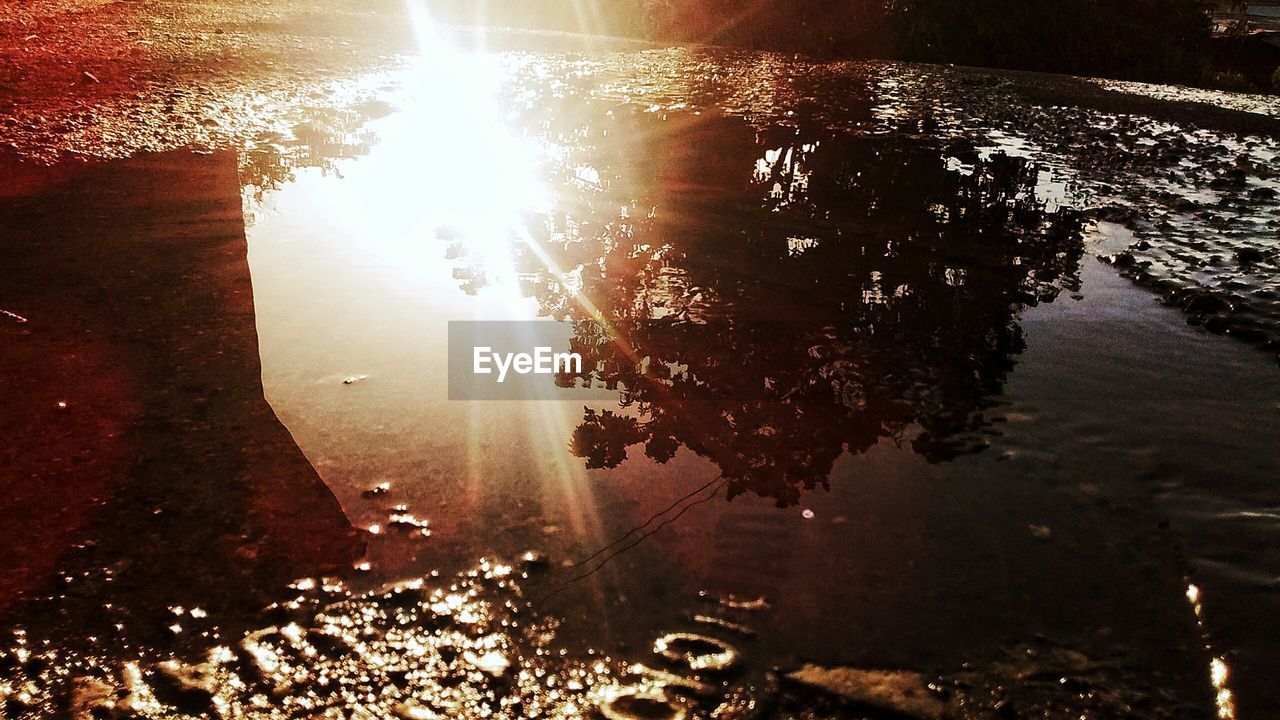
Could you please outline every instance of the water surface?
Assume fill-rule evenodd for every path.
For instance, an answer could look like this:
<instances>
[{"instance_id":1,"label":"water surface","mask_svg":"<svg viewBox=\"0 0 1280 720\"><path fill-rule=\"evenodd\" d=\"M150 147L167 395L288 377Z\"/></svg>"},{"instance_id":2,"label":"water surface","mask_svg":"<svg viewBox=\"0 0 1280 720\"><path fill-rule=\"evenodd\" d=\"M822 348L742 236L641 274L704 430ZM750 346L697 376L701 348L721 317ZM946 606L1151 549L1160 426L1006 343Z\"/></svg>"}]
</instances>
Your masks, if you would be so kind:
<instances>
[{"instance_id":1,"label":"water surface","mask_svg":"<svg viewBox=\"0 0 1280 720\"><path fill-rule=\"evenodd\" d=\"M769 675L807 663L924 672L963 716L982 717L1009 703L1051 716L1252 716L1274 699L1275 487L1280 457L1274 242L1273 137L1241 137L1144 118L1016 101L996 84L937 68L883 64L819 64L771 55L709 50L456 53L440 45L392 70L353 80L354 98L300 110L287 134L257 136L232 155L176 151L42 175L6 206L10 267L6 359L25 372L6 454L34 486L5 512L59 519L34 536L16 527L10 615L36 645L49 638L59 673L18 665L4 691L14 697L28 678L63 684L134 656L197 658L258 628L302 622L267 652L284 657L338 628L381 638L326 675L352 678L407 656L389 627L420 627L422 677L334 701L377 714L419 692L437 714L521 713L536 698L552 716L609 704L619 687L671 692L661 703L705 714L758 702L764 714L841 713ZM446 400L448 320L551 319L574 323L592 391L551 386L557 401L468 403ZM669 630L713 635L741 653L731 674L661 664L651 645ZM221 689L217 701L244 717L316 706L314 676L253 703L254 684ZM679 700L675 682L635 679L635 661L698 676L713 687ZM426 576L421 603L383 594L349 599L353 593ZM500 691L485 683L511 665L565 686L520 680ZM90 459L57 476L70 448ZM431 685L459 671L458 695ZM39 717L43 694L17 709ZM446 614L472 629L455 638ZM531 612L538 631L513 632Z\"/></svg>"}]
</instances>

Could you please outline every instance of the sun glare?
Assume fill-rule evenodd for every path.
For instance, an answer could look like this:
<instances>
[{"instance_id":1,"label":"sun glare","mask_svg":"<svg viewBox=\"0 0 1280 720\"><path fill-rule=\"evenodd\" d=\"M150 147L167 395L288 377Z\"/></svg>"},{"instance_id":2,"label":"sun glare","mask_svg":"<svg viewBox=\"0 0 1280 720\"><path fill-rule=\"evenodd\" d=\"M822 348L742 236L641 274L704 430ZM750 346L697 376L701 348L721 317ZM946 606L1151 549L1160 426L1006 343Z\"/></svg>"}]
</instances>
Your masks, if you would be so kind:
<instances>
[{"instance_id":1,"label":"sun glare","mask_svg":"<svg viewBox=\"0 0 1280 720\"><path fill-rule=\"evenodd\" d=\"M363 176L358 197L340 198L342 213L360 217L362 251L409 282L419 279L428 265L437 265L447 243L459 247L470 263L484 270L483 294L491 298L502 295L511 301L512 320L525 315L513 263L513 245L530 236L525 224L546 210L549 195L533 145L510 129L507 114L500 101L503 66L499 55L462 51L442 36L423 4L410 1L408 8L420 50L403 71L403 95L397 99L397 112L378 123L379 144L395 145L397 153L369 158L360 170Z\"/></svg>"}]
</instances>

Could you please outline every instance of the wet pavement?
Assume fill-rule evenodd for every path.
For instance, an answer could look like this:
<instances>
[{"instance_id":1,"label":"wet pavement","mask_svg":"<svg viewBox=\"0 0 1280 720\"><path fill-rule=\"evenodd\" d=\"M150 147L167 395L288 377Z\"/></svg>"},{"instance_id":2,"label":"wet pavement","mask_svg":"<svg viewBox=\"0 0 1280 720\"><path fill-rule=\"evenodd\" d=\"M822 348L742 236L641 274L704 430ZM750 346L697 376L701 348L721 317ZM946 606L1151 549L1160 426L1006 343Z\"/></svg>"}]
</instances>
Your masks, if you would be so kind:
<instances>
[{"instance_id":1,"label":"wet pavement","mask_svg":"<svg viewBox=\"0 0 1280 720\"><path fill-rule=\"evenodd\" d=\"M1280 402L1276 102L1047 76L883 63L834 63L711 48L647 48L615 41L452 31L417 22L417 37L374 11L340 28L283 18L218 39L193 16L190 47L162 23L156 43L261 58L268 39L307 31L327 40L280 52L274 66L200 74L202 59L139 64L167 69L138 93L103 80L76 112L34 101L1 114L11 152L0 187L3 475L0 694L9 717L1054 717L1263 717L1274 700ZM587 372L549 388L546 402L449 402L445 342L448 320L572 321ZM61 129L31 113L69 118Z\"/></svg>"}]
</instances>

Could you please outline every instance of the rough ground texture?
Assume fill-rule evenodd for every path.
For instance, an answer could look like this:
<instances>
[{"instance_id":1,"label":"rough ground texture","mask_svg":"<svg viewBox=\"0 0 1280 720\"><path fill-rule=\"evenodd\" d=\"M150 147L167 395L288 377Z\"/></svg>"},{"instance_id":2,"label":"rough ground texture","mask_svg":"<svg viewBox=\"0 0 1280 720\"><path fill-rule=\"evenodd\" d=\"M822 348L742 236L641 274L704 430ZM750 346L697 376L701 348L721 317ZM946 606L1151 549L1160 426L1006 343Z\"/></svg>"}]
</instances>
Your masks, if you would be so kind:
<instances>
[{"instance_id":1,"label":"rough ground texture","mask_svg":"<svg viewBox=\"0 0 1280 720\"><path fill-rule=\"evenodd\" d=\"M569 656L558 648L555 620L538 616L523 589L537 565L485 561L452 579L432 578L364 594L353 593L337 579L306 579L294 585L295 597L266 609L261 627L227 639L196 661L123 662L46 648L19 635L15 644L0 652L0 698L9 717L27 719L55 716L117 720L205 717L263 720L299 717L422 720L441 718L574 718L602 716L614 720L692 717L739 720L775 718L964 719L993 718L1202 718L1195 708L1180 705L1164 689L1145 686L1127 674L1123 656L1097 659L1043 642L1011 649L1007 657L987 667L965 667L936 677L913 672L807 666L786 676L761 668L743 667L734 645L742 635L721 625L675 657L663 657L657 642L649 659L630 664L606 655ZM723 600L708 612L734 627L762 610ZM729 666L704 669L713 653L729 654ZM176 620L195 629L209 626L182 611Z\"/></svg>"},{"instance_id":2,"label":"rough ground texture","mask_svg":"<svg viewBox=\"0 0 1280 720\"><path fill-rule=\"evenodd\" d=\"M186 2L155 0L104 2L84 0L76 2L7 3L0 10L0 139L25 154L50 159L70 153L109 158L138 151L190 146L226 145L276 127L284 108L329 99L333 81L411 47L411 37L396 2Z\"/></svg>"}]
</instances>

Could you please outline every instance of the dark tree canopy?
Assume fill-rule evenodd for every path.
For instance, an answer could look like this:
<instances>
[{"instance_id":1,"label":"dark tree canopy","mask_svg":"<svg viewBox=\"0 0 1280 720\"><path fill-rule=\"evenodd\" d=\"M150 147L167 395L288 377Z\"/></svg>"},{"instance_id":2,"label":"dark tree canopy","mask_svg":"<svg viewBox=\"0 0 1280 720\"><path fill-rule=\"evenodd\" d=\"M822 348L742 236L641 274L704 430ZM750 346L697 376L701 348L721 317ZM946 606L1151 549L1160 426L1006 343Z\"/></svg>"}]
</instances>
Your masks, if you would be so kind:
<instances>
[{"instance_id":1,"label":"dark tree canopy","mask_svg":"<svg viewBox=\"0 0 1280 720\"><path fill-rule=\"evenodd\" d=\"M665 463L682 447L716 463L732 495L750 491L791 505L804 489L826 485L834 463L843 453L862 453L886 438L908 445L929 461L941 462L985 447L992 422L986 416L1023 344L1018 313L1078 286L1082 217L1044 202L1042 169L1024 159L980 152L965 141L945 143L917 133L912 122L888 131L830 131L797 115L794 124L751 126L740 117L685 113L666 118L604 102L597 113L561 115L552 105L534 109L544 142L571 135L576 141L557 146L558 187L553 208L529 222L537 251L519 251L516 266L526 292L537 299L541 315L574 323L572 349L584 357L582 372L558 378L564 386L587 382L617 390L617 408L585 411L568 444L588 467L615 467L635 453ZM466 238L445 234L450 256L467 263ZM482 275L463 272L458 275L469 290Z\"/></svg>"}]
</instances>

